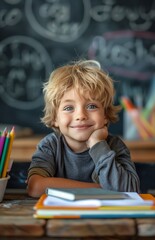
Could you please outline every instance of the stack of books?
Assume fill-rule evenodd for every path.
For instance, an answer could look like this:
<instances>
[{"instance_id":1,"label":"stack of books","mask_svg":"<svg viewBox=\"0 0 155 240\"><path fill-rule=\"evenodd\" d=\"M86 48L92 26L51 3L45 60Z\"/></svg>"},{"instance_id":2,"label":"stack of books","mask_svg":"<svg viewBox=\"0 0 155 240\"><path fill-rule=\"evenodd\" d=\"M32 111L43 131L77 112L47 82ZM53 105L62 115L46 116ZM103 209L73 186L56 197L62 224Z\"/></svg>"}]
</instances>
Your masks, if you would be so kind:
<instances>
[{"instance_id":1,"label":"stack of books","mask_svg":"<svg viewBox=\"0 0 155 240\"><path fill-rule=\"evenodd\" d=\"M150 194L139 194L135 192L123 192L111 191L98 188L81 188L73 189L69 188L67 189L63 189L47 188L46 193L42 195L34 206L35 211L34 216L36 218L49 218L76 219L81 218L79 219L95 218L93 219L106 218L150 218L155 218L155 198Z\"/></svg>"},{"instance_id":2,"label":"stack of books","mask_svg":"<svg viewBox=\"0 0 155 240\"><path fill-rule=\"evenodd\" d=\"M13 141L14 139L15 133L14 126L11 131L8 131L6 127L1 133L0 131L0 178L5 178L7 176L8 170L9 169L11 168L10 156L12 148Z\"/></svg>"}]
</instances>

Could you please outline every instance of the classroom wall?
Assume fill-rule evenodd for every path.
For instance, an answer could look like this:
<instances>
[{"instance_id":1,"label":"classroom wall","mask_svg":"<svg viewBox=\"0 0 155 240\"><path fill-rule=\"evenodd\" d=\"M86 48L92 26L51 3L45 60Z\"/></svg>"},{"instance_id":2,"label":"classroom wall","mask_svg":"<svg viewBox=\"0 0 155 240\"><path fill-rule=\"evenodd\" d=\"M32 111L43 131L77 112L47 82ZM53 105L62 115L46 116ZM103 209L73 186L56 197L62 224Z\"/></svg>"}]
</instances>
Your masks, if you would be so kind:
<instances>
[{"instance_id":1,"label":"classroom wall","mask_svg":"<svg viewBox=\"0 0 155 240\"><path fill-rule=\"evenodd\" d=\"M71 60L82 58L95 59L99 60L102 66L115 80L116 93L115 102L117 105L120 101L120 96L126 94L136 103L138 94L142 100L142 104L146 103L148 95L148 91L154 74L155 64L155 1L137 0L123 1L125 0L77 0L79 1L67 0L1 0L0 3L0 124L9 124L32 128L37 133L48 131L40 122L44 105L42 93L42 85L48 78L51 71L56 67L66 63ZM123 111L120 114L120 122L110 127L113 133L123 134Z\"/></svg>"}]
</instances>

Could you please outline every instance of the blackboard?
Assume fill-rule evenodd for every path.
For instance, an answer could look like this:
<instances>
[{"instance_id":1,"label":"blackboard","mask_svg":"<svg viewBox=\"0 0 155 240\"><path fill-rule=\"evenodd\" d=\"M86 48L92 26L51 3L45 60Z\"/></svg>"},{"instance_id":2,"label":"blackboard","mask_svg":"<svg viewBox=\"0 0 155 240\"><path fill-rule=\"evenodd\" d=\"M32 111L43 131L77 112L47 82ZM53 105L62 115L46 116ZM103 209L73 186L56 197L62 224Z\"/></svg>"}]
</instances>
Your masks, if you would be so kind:
<instances>
[{"instance_id":1,"label":"blackboard","mask_svg":"<svg viewBox=\"0 0 155 240\"><path fill-rule=\"evenodd\" d=\"M116 105L119 101L119 97L125 92L130 95L134 93L133 89L137 89L142 88L144 101L147 96L145 92L149 86L150 82L154 75L155 63L155 0L132 0L128 1L120 0L80 0L76 1L70 0L1 0L0 3L0 124L12 124L27 127L31 127L37 134L47 130L40 122L44 105L42 93L42 85L48 78L51 71L56 67L66 63L71 60L82 58L95 59L99 60L102 66L116 81ZM110 128L115 133L122 134L123 117L121 112L120 117L120 122Z\"/></svg>"}]
</instances>

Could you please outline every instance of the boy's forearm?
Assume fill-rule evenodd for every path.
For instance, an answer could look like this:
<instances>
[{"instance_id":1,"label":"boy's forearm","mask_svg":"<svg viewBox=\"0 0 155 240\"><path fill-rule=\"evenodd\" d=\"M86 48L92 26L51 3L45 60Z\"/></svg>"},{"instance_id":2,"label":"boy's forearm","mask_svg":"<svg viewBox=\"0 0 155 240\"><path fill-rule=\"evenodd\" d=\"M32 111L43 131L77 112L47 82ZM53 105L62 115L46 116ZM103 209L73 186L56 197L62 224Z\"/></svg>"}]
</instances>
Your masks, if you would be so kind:
<instances>
[{"instance_id":1,"label":"boy's forearm","mask_svg":"<svg viewBox=\"0 0 155 240\"><path fill-rule=\"evenodd\" d=\"M44 192L45 194L45 190L47 187L58 188L100 188L100 185L96 183L91 183L78 181L64 178L48 177L44 177L37 175L32 175L29 180L28 183L28 194L33 197L40 197Z\"/></svg>"}]
</instances>

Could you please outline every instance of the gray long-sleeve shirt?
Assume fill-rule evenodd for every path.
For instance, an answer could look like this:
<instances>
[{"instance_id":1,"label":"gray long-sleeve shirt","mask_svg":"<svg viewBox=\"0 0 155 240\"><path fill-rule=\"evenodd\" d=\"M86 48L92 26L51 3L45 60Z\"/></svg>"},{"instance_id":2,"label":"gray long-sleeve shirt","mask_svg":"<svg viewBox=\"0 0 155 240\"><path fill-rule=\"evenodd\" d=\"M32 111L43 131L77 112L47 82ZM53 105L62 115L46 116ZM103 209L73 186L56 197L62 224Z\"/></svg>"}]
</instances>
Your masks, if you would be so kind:
<instances>
[{"instance_id":1,"label":"gray long-sleeve shirt","mask_svg":"<svg viewBox=\"0 0 155 240\"><path fill-rule=\"evenodd\" d=\"M130 157L130 153L128 149L124 143L119 137L115 136L109 135L106 141L104 140L96 144L92 148L80 153L76 153L71 150L66 143L63 137L58 133L52 132L40 141L37 147L36 151L32 157L32 161L28 173L28 178L34 174L38 174L47 177L60 177L87 182L94 182L99 183L101 187L107 189L111 190L124 191L133 191L140 192L139 179L135 169L135 166Z\"/></svg>"}]
</instances>

